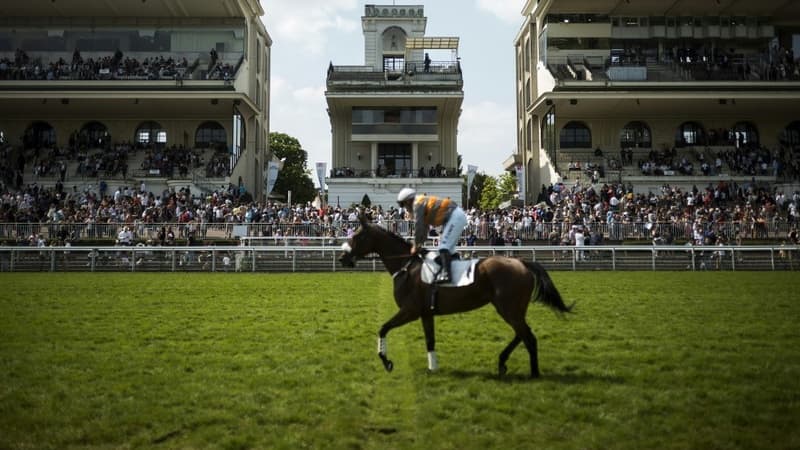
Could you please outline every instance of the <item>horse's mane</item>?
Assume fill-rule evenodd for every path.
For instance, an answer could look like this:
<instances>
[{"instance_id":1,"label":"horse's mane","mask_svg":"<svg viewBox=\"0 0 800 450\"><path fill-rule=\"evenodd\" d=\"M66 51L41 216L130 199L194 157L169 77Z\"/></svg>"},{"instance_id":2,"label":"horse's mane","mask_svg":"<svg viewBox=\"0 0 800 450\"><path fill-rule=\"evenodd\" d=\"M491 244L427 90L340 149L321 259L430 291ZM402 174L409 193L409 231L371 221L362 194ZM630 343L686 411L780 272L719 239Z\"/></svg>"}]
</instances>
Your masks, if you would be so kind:
<instances>
[{"instance_id":1,"label":"horse's mane","mask_svg":"<svg viewBox=\"0 0 800 450\"><path fill-rule=\"evenodd\" d=\"M406 248L410 248L411 244L405 239L401 236L391 231L372 223L368 224L368 226L371 230L377 232L377 234L381 234L387 236L392 239L402 244Z\"/></svg>"}]
</instances>

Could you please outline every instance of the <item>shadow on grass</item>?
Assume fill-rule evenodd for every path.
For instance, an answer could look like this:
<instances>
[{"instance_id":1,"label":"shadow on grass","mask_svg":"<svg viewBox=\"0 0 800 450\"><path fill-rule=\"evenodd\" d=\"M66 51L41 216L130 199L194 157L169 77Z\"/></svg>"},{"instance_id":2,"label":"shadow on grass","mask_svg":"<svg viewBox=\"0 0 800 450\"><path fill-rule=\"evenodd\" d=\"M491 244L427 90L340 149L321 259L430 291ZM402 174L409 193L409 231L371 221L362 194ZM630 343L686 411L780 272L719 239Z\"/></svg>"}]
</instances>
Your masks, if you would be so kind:
<instances>
[{"instance_id":1,"label":"shadow on grass","mask_svg":"<svg viewBox=\"0 0 800 450\"><path fill-rule=\"evenodd\" d=\"M538 378L530 378L529 374L521 373L510 373L500 376L496 372L492 373L486 371L472 370L462 370L456 369L452 370L444 369L440 369L439 374L461 379L468 379L472 378L505 382L551 382L570 385L575 384L600 383L605 384L624 384L626 380L622 377L609 375L601 375L589 373L569 372L561 373L545 372Z\"/></svg>"}]
</instances>

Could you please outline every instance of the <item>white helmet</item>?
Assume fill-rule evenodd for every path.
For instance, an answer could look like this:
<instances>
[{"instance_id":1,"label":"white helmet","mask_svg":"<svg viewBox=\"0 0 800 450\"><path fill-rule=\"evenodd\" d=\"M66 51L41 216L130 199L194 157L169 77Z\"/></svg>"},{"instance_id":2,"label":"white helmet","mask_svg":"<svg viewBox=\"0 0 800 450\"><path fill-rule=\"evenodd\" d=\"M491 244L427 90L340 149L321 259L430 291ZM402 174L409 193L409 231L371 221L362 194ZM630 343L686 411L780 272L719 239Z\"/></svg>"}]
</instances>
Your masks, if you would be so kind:
<instances>
[{"instance_id":1,"label":"white helmet","mask_svg":"<svg viewBox=\"0 0 800 450\"><path fill-rule=\"evenodd\" d=\"M415 197L416 193L414 189L412 188L407 187L402 189L401 190L397 197L397 203L401 203L411 198Z\"/></svg>"}]
</instances>

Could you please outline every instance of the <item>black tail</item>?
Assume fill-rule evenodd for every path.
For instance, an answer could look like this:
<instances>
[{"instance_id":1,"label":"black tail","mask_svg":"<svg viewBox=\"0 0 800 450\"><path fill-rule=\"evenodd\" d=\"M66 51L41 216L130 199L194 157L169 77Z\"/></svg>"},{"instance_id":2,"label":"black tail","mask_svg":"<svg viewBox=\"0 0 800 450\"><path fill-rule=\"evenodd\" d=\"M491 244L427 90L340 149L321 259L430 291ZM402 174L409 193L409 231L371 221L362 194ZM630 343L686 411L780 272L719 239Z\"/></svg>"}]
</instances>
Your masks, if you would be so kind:
<instances>
[{"instance_id":1,"label":"black tail","mask_svg":"<svg viewBox=\"0 0 800 450\"><path fill-rule=\"evenodd\" d=\"M552 309L559 313L567 313L572 312L574 304L567 306L564 302L560 294L549 275L543 266L536 262L526 261L522 261L526 266L534 275L537 282L537 288L533 298L534 301L538 301L544 303Z\"/></svg>"}]
</instances>

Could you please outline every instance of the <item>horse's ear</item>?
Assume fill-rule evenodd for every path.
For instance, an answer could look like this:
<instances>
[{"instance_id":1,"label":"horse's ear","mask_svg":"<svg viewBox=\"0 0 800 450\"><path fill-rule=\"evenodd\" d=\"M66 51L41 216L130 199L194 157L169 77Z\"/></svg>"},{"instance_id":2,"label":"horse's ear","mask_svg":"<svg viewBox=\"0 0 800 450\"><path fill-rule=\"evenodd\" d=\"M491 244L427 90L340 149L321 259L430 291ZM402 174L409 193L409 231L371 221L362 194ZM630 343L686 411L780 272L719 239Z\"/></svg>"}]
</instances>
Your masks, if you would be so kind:
<instances>
[{"instance_id":1,"label":"horse's ear","mask_svg":"<svg viewBox=\"0 0 800 450\"><path fill-rule=\"evenodd\" d=\"M362 227L366 227L368 223L367 218L363 211L364 210L360 210L358 215L358 219Z\"/></svg>"}]
</instances>

